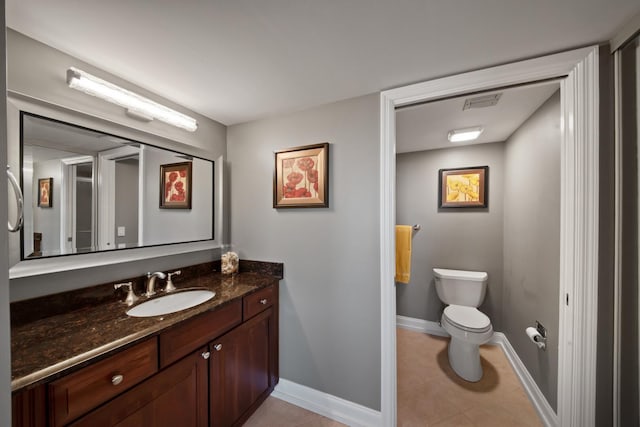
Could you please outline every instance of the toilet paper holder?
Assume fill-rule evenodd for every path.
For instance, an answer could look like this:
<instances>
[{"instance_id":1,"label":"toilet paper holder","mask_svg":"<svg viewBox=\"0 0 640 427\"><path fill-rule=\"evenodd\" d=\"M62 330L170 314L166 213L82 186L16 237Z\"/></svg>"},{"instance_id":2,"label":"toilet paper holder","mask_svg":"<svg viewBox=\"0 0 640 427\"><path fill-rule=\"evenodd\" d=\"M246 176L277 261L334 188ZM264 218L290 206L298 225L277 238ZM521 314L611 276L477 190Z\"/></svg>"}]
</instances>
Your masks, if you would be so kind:
<instances>
[{"instance_id":1,"label":"toilet paper holder","mask_svg":"<svg viewBox=\"0 0 640 427\"><path fill-rule=\"evenodd\" d=\"M547 332L545 327L537 320L535 328L531 327L527 328L526 332L531 341L535 343L541 350L546 350Z\"/></svg>"},{"instance_id":2,"label":"toilet paper holder","mask_svg":"<svg viewBox=\"0 0 640 427\"><path fill-rule=\"evenodd\" d=\"M540 322L536 320L536 328L546 343L547 336L547 332L546 329Z\"/></svg>"}]
</instances>

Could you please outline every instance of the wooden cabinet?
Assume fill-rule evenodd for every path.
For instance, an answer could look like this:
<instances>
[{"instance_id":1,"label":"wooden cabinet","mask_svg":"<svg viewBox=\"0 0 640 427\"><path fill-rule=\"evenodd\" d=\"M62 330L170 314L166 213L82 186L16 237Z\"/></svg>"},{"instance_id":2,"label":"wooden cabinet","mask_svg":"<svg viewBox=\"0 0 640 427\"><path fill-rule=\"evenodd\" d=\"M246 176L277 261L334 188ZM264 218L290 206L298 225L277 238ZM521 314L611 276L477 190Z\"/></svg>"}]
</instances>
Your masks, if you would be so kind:
<instances>
[{"instance_id":1,"label":"wooden cabinet","mask_svg":"<svg viewBox=\"0 0 640 427\"><path fill-rule=\"evenodd\" d=\"M49 425L53 427L62 426L113 397L125 391L158 371L157 353L157 340L152 338L101 361L88 366L49 384L48 388L49 400Z\"/></svg>"},{"instance_id":2,"label":"wooden cabinet","mask_svg":"<svg viewBox=\"0 0 640 427\"><path fill-rule=\"evenodd\" d=\"M21 391L12 395L12 427L46 427L47 423L46 402L46 386L42 384L33 388Z\"/></svg>"},{"instance_id":3,"label":"wooden cabinet","mask_svg":"<svg viewBox=\"0 0 640 427\"><path fill-rule=\"evenodd\" d=\"M152 337L46 384L15 393L12 402L14 427L104 426L155 426L216 427L239 426L246 420L273 390L278 380L278 286L272 285L182 322Z\"/></svg>"},{"instance_id":4,"label":"wooden cabinet","mask_svg":"<svg viewBox=\"0 0 640 427\"><path fill-rule=\"evenodd\" d=\"M272 321L273 323L272 309L270 309L251 319L219 339L211 343L210 374L211 427L227 427L247 418L270 392L275 384L271 382L270 367L272 363L270 351Z\"/></svg>"},{"instance_id":5,"label":"wooden cabinet","mask_svg":"<svg viewBox=\"0 0 640 427\"><path fill-rule=\"evenodd\" d=\"M223 334L242 322L242 302L238 300L225 305L217 310L203 314L183 322L168 330L163 332L160 336L160 363L161 369L165 367L198 348L207 344L213 339Z\"/></svg>"},{"instance_id":6,"label":"wooden cabinet","mask_svg":"<svg viewBox=\"0 0 640 427\"><path fill-rule=\"evenodd\" d=\"M278 365L278 286L269 286L243 298L243 324L216 340L210 344L210 427L241 426L272 391L279 380Z\"/></svg>"},{"instance_id":7,"label":"wooden cabinet","mask_svg":"<svg viewBox=\"0 0 640 427\"><path fill-rule=\"evenodd\" d=\"M132 427L146 426L165 427L204 427L208 425L208 395L206 347L182 359L149 379L73 423L71 426L78 427L84 426L88 427L105 426Z\"/></svg>"}]
</instances>

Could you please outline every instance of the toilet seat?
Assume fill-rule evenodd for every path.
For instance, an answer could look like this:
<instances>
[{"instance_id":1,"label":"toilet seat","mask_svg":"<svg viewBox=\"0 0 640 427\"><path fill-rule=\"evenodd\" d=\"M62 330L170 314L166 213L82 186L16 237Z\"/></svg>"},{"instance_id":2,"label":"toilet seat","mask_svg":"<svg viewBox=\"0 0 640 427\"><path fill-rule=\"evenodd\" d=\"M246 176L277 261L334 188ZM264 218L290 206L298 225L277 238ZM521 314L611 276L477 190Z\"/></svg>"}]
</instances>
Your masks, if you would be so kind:
<instances>
[{"instance_id":1,"label":"toilet seat","mask_svg":"<svg viewBox=\"0 0 640 427\"><path fill-rule=\"evenodd\" d=\"M468 332L481 333L489 331L492 327L491 326L490 319L483 313L474 307L455 305L449 305L444 309L443 317L453 326Z\"/></svg>"}]
</instances>

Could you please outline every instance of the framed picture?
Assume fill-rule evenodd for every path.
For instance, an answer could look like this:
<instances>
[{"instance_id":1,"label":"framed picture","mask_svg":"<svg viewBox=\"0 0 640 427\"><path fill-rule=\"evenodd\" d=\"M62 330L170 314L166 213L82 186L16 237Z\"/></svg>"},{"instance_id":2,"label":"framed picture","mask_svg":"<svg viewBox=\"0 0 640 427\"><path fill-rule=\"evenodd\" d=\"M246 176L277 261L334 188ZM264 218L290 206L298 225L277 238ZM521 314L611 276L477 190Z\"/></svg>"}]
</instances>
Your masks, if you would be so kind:
<instances>
[{"instance_id":1,"label":"framed picture","mask_svg":"<svg viewBox=\"0 0 640 427\"><path fill-rule=\"evenodd\" d=\"M450 208L488 208L488 166L480 166L478 167L473 167L450 169L439 169L439 208L443 209Z\"/></svg>"},{"instance_id":2,"label":"framed picture","mask_svg":"<svg viewBox=\"0 0 640 427\"><path fill-rule=\"evenodd\" d=\"M167 209L191 209L192 191L192 162L181 162L183 163L166 164L160 166L160 208Z\"/></svg>"},{"instance_id":3,"label":"framed picture","mask_svg":"<svg viewBox=\"0 0 640 427\"><path fill-rule=\"evenodd\" d=\"M328 193L329 177L328 173L329 143L319 144L292 148L275 152L275 163L273 197L273 208L301 208L328 207Z\"/></svg>"},{"instance_id":4,"label":"framed picture","mask_svg":"<svg viewBox=\"0 0 640 427\"><path fill-rule=\"evenodd\" d=\"M38 179L38 199L37 206L44 208L51 208L53 205L53 178L48 178Z\"/></svg>"}]
</instances>

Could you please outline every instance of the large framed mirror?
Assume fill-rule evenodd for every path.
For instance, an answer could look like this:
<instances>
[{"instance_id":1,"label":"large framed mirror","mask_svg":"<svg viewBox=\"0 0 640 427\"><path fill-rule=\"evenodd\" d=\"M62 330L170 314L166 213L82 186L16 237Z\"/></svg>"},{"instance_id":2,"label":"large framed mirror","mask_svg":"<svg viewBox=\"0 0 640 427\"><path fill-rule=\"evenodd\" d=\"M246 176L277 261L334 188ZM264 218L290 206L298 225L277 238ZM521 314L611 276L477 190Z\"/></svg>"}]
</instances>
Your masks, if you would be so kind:
<instances>
[{"instance_id":1,"label":"large framed mirror","mask_svg":"<svg viewBox=\"0 0 640 427\"><path fill-rule=\"evenodd\" d=\"M12 278L85 267L212 248L218 244L215 234L221 227L217 216L220 200L214 190L222 175L215 162L190 147L180 150L183 144L157 136L131 130L113 123L49 105L40 105L31 99L11 98L9 105L9 162L13 172L19 172L19 182L24 194L24 226L20 232L10 235L10 274Z\"/></svg>"},{"instance_id":2,"label":"large framed mirror","mask_svg":"<svg viewBox=\"0 0 640 427\"><path fill-rule=\"evenodd\" d=\"M21 185L25 197L24 223L21 239L21 260L64 255L208 240L213 240L213 191L214 161L207 160L22 111L20 115L22 163ZM191 205L166 210L168 202L191 200Z\"/></svg>"}]
</instances>

